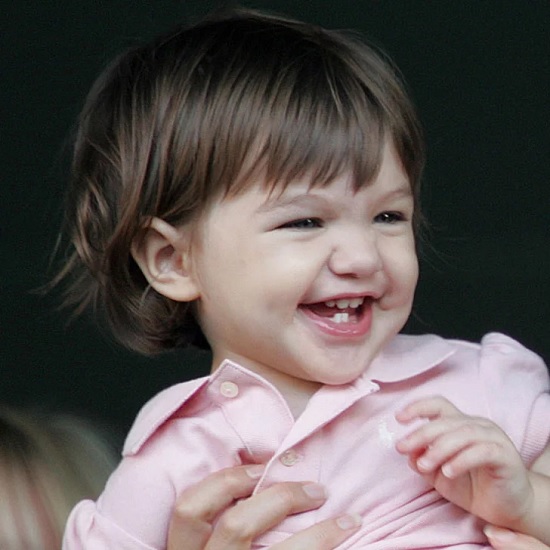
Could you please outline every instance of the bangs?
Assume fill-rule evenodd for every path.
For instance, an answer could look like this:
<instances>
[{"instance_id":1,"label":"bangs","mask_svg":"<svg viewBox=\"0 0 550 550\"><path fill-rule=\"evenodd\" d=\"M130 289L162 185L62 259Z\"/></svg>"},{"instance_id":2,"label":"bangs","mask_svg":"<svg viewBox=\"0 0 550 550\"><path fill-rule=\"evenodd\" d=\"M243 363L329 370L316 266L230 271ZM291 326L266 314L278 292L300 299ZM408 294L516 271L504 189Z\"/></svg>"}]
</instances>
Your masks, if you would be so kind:
<instances>
[{"instance_id":1,"label":"bangs","mask_svg":"<svg viewBox=\"0 0 550 550\"><path fill-rule=\"evenodd\" d=\"M299 79L287 97L276 97L270 110L264 114L259 127L267 129L257 158L249 161L255 176L261 173L268 187L286 188L292 182L306 178L313 187L326 185L344 173L350 173L356 190L372 181L376 176L380 167L386 132L380 110L366 100L365 92L354 82L346 90L345 83L322 80L323 74L313 75L318 81L311 85ZM250 173L239 181L250 181Z\"/></svg>"},{"instance_id":2,"label":"bangs","mask_svg":"<svg viewBox=\"0 0 550 550\"><path fill-rule=\"evenodd\" d=\"M367 84L339 60L332 60L327 52L312 48L291 60L287 60L288 64L283 70L284 59L275 58L276 67L264 67L265 80L258 79L258 70L242 71L256 76L255 80L238 81L227 83L222 87L232 91L232 97L224 100L226 128L218 128L218 145L227 152L225 159L232 159L220 180L225 182L225 194L230 195L238 193L260 178L269 187L285 187L295 180L307 178L313 187L326 185L345 172L352 175L354 188L358 189L375 179L380 166L383 148L389 131L388 114L370 92Z\"/></svg>"}]
</instances>

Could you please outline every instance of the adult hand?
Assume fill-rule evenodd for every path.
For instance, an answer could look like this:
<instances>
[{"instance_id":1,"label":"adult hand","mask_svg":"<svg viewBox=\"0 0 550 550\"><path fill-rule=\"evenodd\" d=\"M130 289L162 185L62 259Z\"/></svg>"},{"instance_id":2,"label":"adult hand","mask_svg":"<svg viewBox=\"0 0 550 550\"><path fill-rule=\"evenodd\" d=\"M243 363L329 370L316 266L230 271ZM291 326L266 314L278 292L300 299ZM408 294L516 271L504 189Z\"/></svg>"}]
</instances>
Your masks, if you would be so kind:
<instances>
[{"instance_id":1,"label":"adult hand","mask_svg":"<svg viewBox=\"0 0 550 550\"><path fill-rule=\"evenodd\" d=\"M250 496L263 470L261 465L232 467L215 473L184 491L178 499L171 522L167 550L249 550L254 539L277 524L289 515L317 508L326 501L324 489L319 484L287 482L275 485L251 497ZM300 549L331 550L340 544L358 529L361 520L351 515L324 521L290 537L283 542L272 546L272 550L296 550Z\"/></svg>"},{"instance_id":2,"label":"adult hand","mask_svg":"<svg viewBox=\"0 0 550 550\"><path fill-rule=\"evenodd\" d=\"M529 536L513 532L499 527L487 526L485 529L485 533L494 550L550 550L550 547Z\"/></svg>"}]
</instances>

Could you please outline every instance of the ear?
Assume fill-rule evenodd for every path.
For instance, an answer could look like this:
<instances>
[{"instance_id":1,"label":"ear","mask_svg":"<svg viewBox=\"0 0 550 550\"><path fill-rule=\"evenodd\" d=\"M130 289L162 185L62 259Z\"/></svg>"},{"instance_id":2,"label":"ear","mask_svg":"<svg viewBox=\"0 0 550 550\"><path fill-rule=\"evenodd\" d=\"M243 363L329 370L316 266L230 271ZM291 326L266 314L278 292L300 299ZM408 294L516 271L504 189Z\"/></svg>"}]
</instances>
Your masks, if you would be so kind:
<instances>
[{"instance_id":1,"label":"ear","mask_svg":"<svg viewBox=\"0 0 550 550\"><path fill-rule=\"evenodd\" d=\"M191 230L186 227L178 229L158 218L153 218L150 223L134 241L132 245L132 255L141 270L149 283L157 292L173 300L183 302L189 302L198 298L200 294L191 266L190 252L191 248Z\"/></svg>"}]
</instances>

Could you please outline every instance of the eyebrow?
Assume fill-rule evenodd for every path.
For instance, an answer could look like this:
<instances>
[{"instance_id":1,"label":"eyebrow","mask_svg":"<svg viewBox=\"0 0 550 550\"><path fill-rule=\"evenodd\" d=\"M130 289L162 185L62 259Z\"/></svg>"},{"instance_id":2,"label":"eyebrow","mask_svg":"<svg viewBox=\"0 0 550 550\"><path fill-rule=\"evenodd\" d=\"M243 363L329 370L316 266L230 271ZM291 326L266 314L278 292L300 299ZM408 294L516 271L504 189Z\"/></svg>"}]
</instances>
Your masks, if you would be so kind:
<instances>
[{"instance_id":1,"label":"eyebrow","mask_svg":"<svg viewBox=\"0 0 550 550\"><path fill-rule=\"evenodd\" d=\"M385 196L390 197L413 197L413 192L411 186L408 181L405 181L395 186L395 188L389 191Z\"/></svg>"}]
</instances>

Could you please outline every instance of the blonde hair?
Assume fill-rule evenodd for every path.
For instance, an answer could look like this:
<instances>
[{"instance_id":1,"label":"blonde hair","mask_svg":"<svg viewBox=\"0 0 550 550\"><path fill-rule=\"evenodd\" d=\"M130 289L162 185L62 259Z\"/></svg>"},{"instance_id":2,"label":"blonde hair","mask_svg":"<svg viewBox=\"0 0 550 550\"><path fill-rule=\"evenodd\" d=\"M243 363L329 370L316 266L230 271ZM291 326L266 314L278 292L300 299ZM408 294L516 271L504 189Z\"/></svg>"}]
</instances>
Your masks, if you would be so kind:
<instances>
[{"instance_id":1,"label":"blonde hair","mask_svg":"<svg viewBox=\"0 0 550 550\"><path fill-rule=\"evenodd\" d=\"M0 406L0 549L5 550L58 550L61 546L62 535L68 515L76 503L85 498L95 499L100 493L109 475L116 465L116 456L114 449L103 434L89 422L76 416L26 411Z\"/></svg>"}]
</instances>

